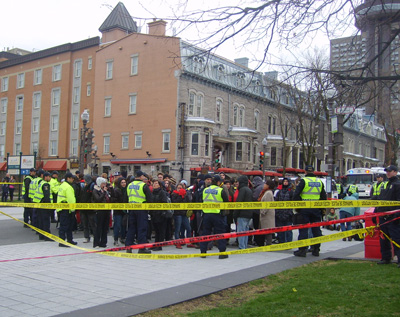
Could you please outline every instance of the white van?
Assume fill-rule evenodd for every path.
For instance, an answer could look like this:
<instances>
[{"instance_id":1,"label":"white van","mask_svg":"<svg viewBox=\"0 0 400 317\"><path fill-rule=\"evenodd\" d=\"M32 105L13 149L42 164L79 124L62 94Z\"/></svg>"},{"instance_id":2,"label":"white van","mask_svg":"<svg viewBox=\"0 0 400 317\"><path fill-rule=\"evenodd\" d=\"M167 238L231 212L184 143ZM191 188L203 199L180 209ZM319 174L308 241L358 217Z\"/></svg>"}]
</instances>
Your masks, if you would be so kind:
<instances>
[{"instance_id":1,"label":"white van","mask_svg":"<svg viewBox=\"0 0 400 317\"><path fill-rule=\"evenodd\" d=\"M336 183L335 180L332 179L332 183L331 187L332 193L331 197L334 199L338 199L338 192L336 187ZM325 178L318 178L323 182L325 190L327 193L327 188L326 183L327 179Z\"/></svg>"}]
</instances>

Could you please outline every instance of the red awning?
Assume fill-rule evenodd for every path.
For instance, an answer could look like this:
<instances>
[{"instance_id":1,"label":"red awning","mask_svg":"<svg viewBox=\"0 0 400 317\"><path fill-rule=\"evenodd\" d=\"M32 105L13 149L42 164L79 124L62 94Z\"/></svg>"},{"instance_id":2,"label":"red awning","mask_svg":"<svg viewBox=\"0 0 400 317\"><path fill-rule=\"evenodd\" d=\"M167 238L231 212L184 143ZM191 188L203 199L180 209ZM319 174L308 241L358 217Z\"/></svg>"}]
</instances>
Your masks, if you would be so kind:
<instances>
[{"instance_id":1,"label":"red awning","mask_svg":"<svg viewBox=\"0 0 400 317\"><path fill-rule=\"evenodd\" d=\"M288 167L286 169L285 167L285 172L288 173L305 173L305 170L304 169L300 169ZM276 170L279 172L283 172L283 168L280 168Z\"/></svg>"},{"instance_id":2,"label":"red awning","mask_svg":"<svg viewBox=\"0 0 400 317\"><path fill-rule=\"evenodd\" d=\"M202 168L203 167L193 167L189 169L192 171L196 171L201 172ZM209 166L208 165L208 170L211 171L211 167Z\"/></svg>"},{"instance_id":3,"label":"red awning","mask_svg":"<svg viewBox=\"0 0 400 317\"><path fill-rule=\"evenodd\" d=\"M65 171L67 166L67 161L63 160L61 161L47 161L44 165L43 169L47 171Z\"/></svg>"},{"instance_id":4,"label":"red awning","mask_svg":"<svg viewBox=\"0 0 400 317\"><path fill-rule=\"evenodd\" d=\"M242 172L240 171L235 169L229 168L219 168L214 172L218 173L222 172L227 173L234 173L239 174Z\"/></svg>"},{"instance_id":5,"label":"red awning","mask_svg":"<svg viewBox=\"0 0 400 317\"><path fill-rule=\"evenodd\" d=\"M0 171L6 171L7 169L7 162L4 162L0 163Z\"/></svg>"},{"instance_id":6,"label":"red awning","mask_svg":"<svg viewBox=\"0 0 400 317\"><path fill-rule=\"evenodd\" d=\"M165 157L164 159L117 159L111 160L109 161L113 164L147 164L162 163L166 162L166 161Z\"/></svg>"},{"instance_id":7,"label":"red awning","mask_svg":"<svg viewBox=\"0 0 400 317\"><path fill-rule=\"evenodd\" d=\"M316 171L315 170L314 175L319 176L328 176L328 173L326 172Z\"/></svg>"},{"instance_id":8,"label":"red awning","mask_svg":"<svg viewBox=\"0 0 400 317\"><path fill-rule=\"evenodd\" d=\"M263 175L263 171L259 170L254 170L252 171L246 171L242 172L243 175L252 176L261 176ZM265 176L267 176L276 177L274 176L282 177L282 174L276 172L270 171L265 171Z\"/></svg>"}]
</instances>

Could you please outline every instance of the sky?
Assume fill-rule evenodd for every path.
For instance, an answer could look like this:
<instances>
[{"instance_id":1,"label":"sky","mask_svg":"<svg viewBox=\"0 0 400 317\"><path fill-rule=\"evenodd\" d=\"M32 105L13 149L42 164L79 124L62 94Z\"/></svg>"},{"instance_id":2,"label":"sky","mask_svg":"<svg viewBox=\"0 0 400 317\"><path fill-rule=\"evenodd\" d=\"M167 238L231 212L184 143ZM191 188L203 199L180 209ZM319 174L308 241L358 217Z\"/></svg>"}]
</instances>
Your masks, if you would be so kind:
<instances>
[{"instance_id":1,"label":"sky","mask_svg":"<svg viewBox=\"0 0 400 317\"><path fill-rule=\"evenodd\" d=\"M67 43L71 43L101 35L98 29L119 1L113 0L21 0L7 1L3 0L2 9L2 16L0 20L0 27L2 31L0 37L0 51L17 48L33 51L41 50ZM128 11L141 29L141 33L147 32L147 24L154 18L169 18L181 10L205 9L212 4L213 6L240 3L239 0L153 0L126 0L122 1ZM231 60L241 57L250 57L250 67L256 67L251 65L253 52L258 49L254 47L244 47L241 43L242 39L237 38L218 49L217 54ZM200 36L192 30L178 34L182 39L187 40L196 39ZM318 42L320 46L329 50L329 40L324 36ZM168 23L167 28L167 35L173 35L175 25ZM272 54L281 55L281 51L276 51Z\"/></svg>"}]
</instances>

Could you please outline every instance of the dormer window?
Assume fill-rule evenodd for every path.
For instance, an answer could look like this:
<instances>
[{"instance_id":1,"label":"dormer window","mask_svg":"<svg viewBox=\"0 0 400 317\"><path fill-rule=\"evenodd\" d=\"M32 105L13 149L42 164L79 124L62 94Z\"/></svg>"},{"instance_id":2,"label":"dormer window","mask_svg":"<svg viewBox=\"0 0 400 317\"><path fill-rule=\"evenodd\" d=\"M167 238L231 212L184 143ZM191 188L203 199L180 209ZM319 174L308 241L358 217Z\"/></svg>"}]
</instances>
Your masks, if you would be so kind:
<instances>
[{"instance_id":1,"label":"dormer window","mask_svg":"<svg viewBox=\"0 0 400 317\"><path fill-rule=\"evenodd\" d=\"M236 73L236 86L240 88L244 87L245 83L245 74L241 72L237 72L239 73Z\"/></svg>"},{"instance_id":2,"label":"dormer window","mask_svg":"<svg viewBox=\"0 0 400 317\"><path fill-rule=\"evenodd\" d=\"M192 62L192 69L194 73L201 73L203 71L204 67L204 59L202 57L194 56L193 55Z\"/></svg>"},{"instance_id":3,"label":"dormer window","mask_svg":"<svg viewBox=\"0 0 400 317\"><path fill-rule=\"evenodd\" d=\"M215 78L218 80L222 80L225 76L225 66L223 64L219 64L214 66L215 72Z\"/></svg>"}]
</instances>

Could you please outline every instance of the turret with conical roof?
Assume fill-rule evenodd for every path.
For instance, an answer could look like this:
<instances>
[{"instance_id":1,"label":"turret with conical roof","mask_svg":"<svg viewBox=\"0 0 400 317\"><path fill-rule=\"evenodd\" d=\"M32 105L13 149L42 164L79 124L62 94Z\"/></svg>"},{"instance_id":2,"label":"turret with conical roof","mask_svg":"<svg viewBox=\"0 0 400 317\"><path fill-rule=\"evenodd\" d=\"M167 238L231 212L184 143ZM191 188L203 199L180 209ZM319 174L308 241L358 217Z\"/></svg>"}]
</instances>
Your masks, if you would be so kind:
<instances>
[{"instance_id":1,"label":"turret with conical roof","mask_svg":"<svg viewBox=\"0 0 400 317\"><path fill-rule=\"evenodd\" d=\"M137 32L137 25L122 2L119 2L99 28L99 30L102 34L102 43L105 43L117 40L131 33Z\"/></svg>"}]
</instances>

